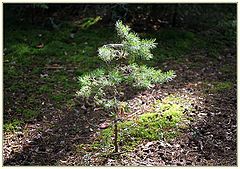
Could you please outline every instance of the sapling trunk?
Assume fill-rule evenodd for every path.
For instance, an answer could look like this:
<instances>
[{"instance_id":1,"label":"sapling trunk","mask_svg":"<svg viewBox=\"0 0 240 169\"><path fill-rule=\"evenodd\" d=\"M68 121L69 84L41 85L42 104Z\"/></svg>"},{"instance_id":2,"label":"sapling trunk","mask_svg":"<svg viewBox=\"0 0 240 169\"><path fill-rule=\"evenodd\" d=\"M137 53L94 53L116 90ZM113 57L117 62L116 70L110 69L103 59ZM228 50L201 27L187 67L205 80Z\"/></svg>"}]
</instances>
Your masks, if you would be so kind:
<instances>
[{"instance_id":1,"label":"sapling trunk","mask_svg":"<svg viewBox=\"0 0 240 169\"><path fill-rule=\"evenodd\" d=\"M114 88L114 93L115 97L114 98L115 102L114 109L115 114L114 125L114 144L115 150L114 150L116 154L118 151L118 140L117 142L118 136L118 125L117 127L118 119L118 106L116 97L118 94L118 92L115 85Z\"/></svg>"},{"instance_id":2,"label":"sapling trunk","mask_svg":"<svg viewBox=\"0 0 240 169\"><path fill-rule=\"evenodd\" d=\"M118 141L117 143L118 135L118 129L117 125L118 121L117 123L117 117L114 121L114 141L115 153L119 152L118 151Z\"/></svg>"}]
</instances>

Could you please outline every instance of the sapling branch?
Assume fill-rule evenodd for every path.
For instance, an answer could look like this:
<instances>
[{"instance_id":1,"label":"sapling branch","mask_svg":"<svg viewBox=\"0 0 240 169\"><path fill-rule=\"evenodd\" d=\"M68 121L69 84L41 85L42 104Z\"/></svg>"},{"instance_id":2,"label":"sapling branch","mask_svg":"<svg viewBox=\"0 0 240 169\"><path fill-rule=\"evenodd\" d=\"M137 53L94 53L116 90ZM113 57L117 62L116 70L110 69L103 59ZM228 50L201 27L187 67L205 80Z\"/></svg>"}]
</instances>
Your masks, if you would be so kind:
<instances>
[{"instance_id":1,"label":"sapling branch","mask_svg":"<svg viewBox=\"0 0 240 169\"><path fill-rule=\"evenodd\" d=\"M117 142L118 136L118 128L117 124L118 122L117 117L114 121L114 144L115 150L113 151L118 152L118 140Z\"/></svg>"},{"instance_id":2,"label":"sapling branch","mask_svg":"<svg viewBox=\"0 0 240 169\"><path fill-rule=\"evenodd\" d=\"M109 47L117 49L122 49L123 48L123 44L106 44L108 45L103 45L103 47Z\"/></svg>"}]
</instances>

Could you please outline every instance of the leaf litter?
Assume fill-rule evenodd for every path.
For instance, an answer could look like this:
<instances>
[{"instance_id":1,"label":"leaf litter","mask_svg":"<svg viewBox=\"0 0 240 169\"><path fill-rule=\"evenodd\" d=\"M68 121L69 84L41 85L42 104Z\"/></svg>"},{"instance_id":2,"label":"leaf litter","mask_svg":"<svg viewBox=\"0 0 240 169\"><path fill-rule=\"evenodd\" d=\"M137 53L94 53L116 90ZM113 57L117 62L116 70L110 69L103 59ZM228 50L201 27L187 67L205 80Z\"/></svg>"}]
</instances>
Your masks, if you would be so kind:
<instances>
[{"instance_id":1,"label":"leaf litter","mask_svg":"<svg viewBox=\"0 0 240 169\"><path fill-rule=\"evenodd\" d=\"M174 139L153 141L144 140L132 151L118 154L118 158L111 156L103 156L101 152L97 152L90 146L86 146L94 142L98 134L98 130L108 128L110 115L100 109L91 107L91 105L85 105L78 102L69 112L63 105L60 109L55 107L53 102L42 98L41 100L44 104L40 110L45 113L42 119L28 124L14 132L4 132L3 149L4 165L78 165L97 166L101 165L114 166L210 166L214 165L229 166L236 165L237 157L237 117L236 113L237 109L236 90L236 75L229 78L223 73L219 73L221 66L226 64L236 68L236 59L234 56L230 58L228 53L214 63L206 62L207 56L201 56L201 62L200 67L194 67L188 66L194 63L193 56L182 63L175 63L171 60L164 63L170 69L176 70L177 78L173 81L167 84L160 85L151 90L141 92L128 101L132 114L128 114L128 118L132 118L140 115L148 111L151 107L151 103L163 98L172 94L191 99L194 109L188 115L191 119L187 128L181 131L181 135ZM216 92L209 90L209 82L230 80L234 85L233 88ZM49 75L49 71L56 71L54 70L47 70L45 75ZM85 145L84 148L78 145Z\"/></svg>"}]
</instances>

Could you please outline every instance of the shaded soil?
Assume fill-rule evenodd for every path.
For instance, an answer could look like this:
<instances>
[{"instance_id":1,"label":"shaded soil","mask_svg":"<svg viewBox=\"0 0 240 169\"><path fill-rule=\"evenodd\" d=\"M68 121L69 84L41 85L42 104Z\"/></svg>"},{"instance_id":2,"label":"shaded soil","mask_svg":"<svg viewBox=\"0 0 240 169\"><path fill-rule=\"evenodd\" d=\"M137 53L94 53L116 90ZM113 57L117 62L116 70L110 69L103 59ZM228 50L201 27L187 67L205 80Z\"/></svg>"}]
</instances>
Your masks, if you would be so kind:
<instances>
[{"instance_id":1,"label":"shaded soil","mask_svg":"<svg viewBox=\"0 0 240 169\"><path fill-rule=\"evenodd\" d=\"M36 119L22 126L18 132L8 133L4 132L3 149L4 165L97 165L155 166L178 165L176 166L195 165L203 166L208 165L218 165L231 166L237 164L237 104L236 63L236 51L227 51L220 57L216 59L211 59L204 53L198 52L189 56L180 62L171 60L159 65L159 68L163 68L167 70L171 69L176 71L177 77L169 83L157 86L152 90L141 92L129 101L133 113L140 114L147 111L148 107L154 100L163 98L171 94L191 99L196 110L187 115L193 118L189 124L189 127L183 130L181 136L173 140L168 141L162 140L151 142L144 141L132 152L120 154L118 158L114 157L101 157L93 151L87 149L82 152L76 147L80 144L93 142L99 130L99 124L110 118L107 113L100 109L89 106L85 107L82 101L76 100L75 104L69 108L64 104L57 108L51 100L45 100L44 106L40 106L40 110L43 114L40 119ZM211 91L211 85L216 81L229 81L233 83L233 87L228 90L223 90L215 92ZM232 68L230 73L221 72L221 67L226 64ZM5 91L5 97L9 96L16 100L19 96L12 96L9 92ZM69 77L74 81L71 72ZM74 91L65 91L69 93L74 93ZM6 106L5 109L9 108L11 106Z\"/></svg>"}]
</instances>

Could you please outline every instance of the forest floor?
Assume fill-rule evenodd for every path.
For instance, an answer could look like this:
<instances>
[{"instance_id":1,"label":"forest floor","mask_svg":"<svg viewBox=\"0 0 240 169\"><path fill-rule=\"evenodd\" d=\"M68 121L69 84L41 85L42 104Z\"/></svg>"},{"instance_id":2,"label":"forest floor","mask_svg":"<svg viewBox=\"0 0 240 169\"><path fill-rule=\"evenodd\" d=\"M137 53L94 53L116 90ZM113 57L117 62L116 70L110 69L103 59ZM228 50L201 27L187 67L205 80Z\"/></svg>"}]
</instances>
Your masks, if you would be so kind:
<instances>
[{"instance_id":1,"label":"forest floor","mask_svg":"<svg viewBox=\"0 0 240 169\"><path fill-rule=\"evenodd\" d=\"M153 89L135 93L129 93L132 97L128 101L130 109L128 117L134 116L138 117L145 113L150 111L152 104L167 97L184 98L188 100L192 108L184 115L189 119L185 127L180 129L177 135L168 139L164 138L156 140L144 139L131 146L128 151L121 149L119 154L111 154L113 147L105 147L93 146L102 131L107 129L100 129L99 126L106 121L111 121L109 114L98 108L85 105L74 96L78 89L77 76L101 66L101 62L96 57L96 49L107 42L115 40L108 34L112 31L108 28L91 29L80 31L73 38L69 36L70 30L54 31L41 30L36 28L31 30L17 29L10 30L5 33L4 60L4 130L3 151L4 165L64 165L99 166L103 165L116 166L197 166L230 166L237 165L237 64L236 49L232 47L221 48L222 51L210 56L204 47L194 48L192 41L198 41L196 34L186 32L174 33L175 30L170 33L175 43L168 41L171 46L163 46L165 39L157 40L161 45L159 51L154 51L154 55L173 55L173 57L157 58L148 65L164 70L175 70L177 77L170 82L160 85L156 85ZM178 46L177 40L181 42L186 41L185 46ZM175 53L171 50L176 48ZM146 37L150 34L142 35Z\"/></svg>"}]
</instances>

